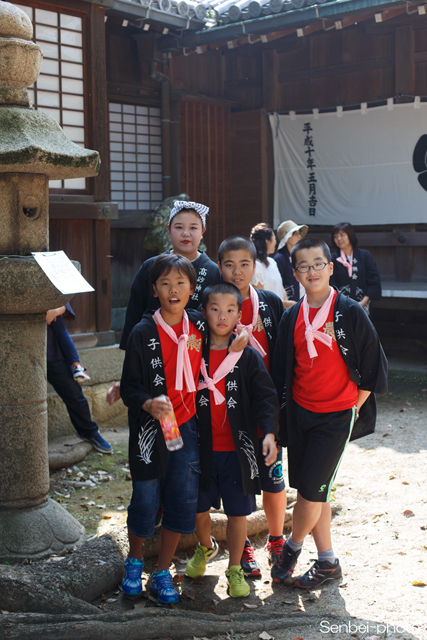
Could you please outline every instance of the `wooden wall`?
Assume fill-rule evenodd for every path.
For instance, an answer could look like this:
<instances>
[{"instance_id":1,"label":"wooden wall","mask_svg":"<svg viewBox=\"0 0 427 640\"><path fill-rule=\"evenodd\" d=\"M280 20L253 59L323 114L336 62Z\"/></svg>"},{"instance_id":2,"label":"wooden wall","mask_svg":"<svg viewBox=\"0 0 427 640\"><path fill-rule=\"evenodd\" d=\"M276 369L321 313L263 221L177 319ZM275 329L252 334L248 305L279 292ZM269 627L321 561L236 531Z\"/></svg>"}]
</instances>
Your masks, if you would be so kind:
<instances>
[{"instance_id":1,"label":"wooden wall","mask_svg":"<svg viewBox=\"0 0 427 640\"><path fill-rule=\"evenodd\" d=\"M225 237L230 234L232 222L232 211L230 207L230 165L230 108L223 105L182 99L180 114L180 190L188 194L191 200L205 204L210 208L204 240L207 246L207 253L212 259L216 260L218 246Z\"/></svg>"}]
</instances>

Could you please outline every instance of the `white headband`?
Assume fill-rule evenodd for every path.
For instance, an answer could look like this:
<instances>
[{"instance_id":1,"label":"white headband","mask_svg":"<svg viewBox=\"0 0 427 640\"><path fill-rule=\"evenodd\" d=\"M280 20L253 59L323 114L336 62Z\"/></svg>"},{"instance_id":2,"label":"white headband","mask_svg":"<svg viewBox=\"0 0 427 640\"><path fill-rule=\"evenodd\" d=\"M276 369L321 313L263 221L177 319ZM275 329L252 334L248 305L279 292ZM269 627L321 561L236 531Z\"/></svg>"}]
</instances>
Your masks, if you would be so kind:
<instances>
[{"instance_id":1,"label":"white headband","mask_svg":"<svg viewBox=\"0 0 427 640\"><path fill-rule=\"evenodd\" d=\"M184 209L189 209L193 210L200 216L202 223L203 228L207 227L206 226L206 217L209 211L209 207L199 203L184 201L175 201L174 205L170 213L169 221L169 225L174 216Z\"/></svg>"}]
</instances>

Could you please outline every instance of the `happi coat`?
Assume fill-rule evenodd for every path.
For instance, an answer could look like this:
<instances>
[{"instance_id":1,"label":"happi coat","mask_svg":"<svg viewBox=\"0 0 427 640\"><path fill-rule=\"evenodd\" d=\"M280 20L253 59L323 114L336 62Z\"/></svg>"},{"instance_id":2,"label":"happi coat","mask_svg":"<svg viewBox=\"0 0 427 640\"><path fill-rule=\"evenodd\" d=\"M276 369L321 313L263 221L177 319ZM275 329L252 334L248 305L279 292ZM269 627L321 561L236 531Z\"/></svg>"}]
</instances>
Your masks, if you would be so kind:
<instances>
[{"instance_id":1,"label":"happi coat","mask_svg":"<svg viewBox=\"0 0 427 640\"><path fill-rule=\"evenodd\" d=\"M364 296L375 299L380 299L382 294L380 277L375 260L370 252L356 247L353 251L352 275L350 278L348 269L336 259L341 256L339 251L332 254L332 261L334 264L334 271L330 280L330 284L337 287L340 292L356 301L360 302Z\"/></svg>"},{"instance_id":2,"label":"happi coat","mask_svg":"<svg viewBox=\"0 0 427 640\"><path fill-rule=\"evenodd\" d=\"M278 333L279 324L285 310L282 301L275 293L264 290L255 289L259 299L259 315L263 324L267 337L271 360Z\"/></svg>"},{"instance_id":3,"label":"happi coat","mask_svg":"<svg viewBox=\"0 0 427 640\"><path fill-rule=\"evenodd\" d=\"M372 392L361 408L359 417L355 423L350 440L354 440L374 432L377 412L375 393L383 394L387 393L387 361L376 331L363 309L358 303L338 292L334 306L334 333L342 357L349 370L351 380L361 389ZM295 325L303 299L288 309L280 322L279 333L273 358L271 373L280 399L281 406L279 440L283 447L288 443L288 433L292 426L292 411L293 397L292 390L295 359L294 336Z\"/></svg>"},{"instance_id":4,"label":"happi coat","mask_svg":"<svg viewBox=\"0 0 427 640\"><path fill-rule=\"evenodd\" d=\"M244 495L261 493L261 489L257 459L259 446L258 425L264 436L270 433L277 435L279 423L279 401L273 381L267 371L262 358L256 350L248 346L244 350L237 363L225 378L225 400L233 438L241 470ZM211 479L212 459L212 437L210 404L212 399L208 388L197 391L196 408L199 433L200 459L202 475L199 486L201 491L208 491ZM209 345L205 345L203 350L208 376L209 374ZM204 382L202 373L199 381Z\"/></svg>"},{"instance_id":5,"label":"happi coat","mask_svg":"<svg viewBox=\"0 0 427 640\"><path fill-rule=\"evenodd\" d=\"M154 311L160 307L158 298L154 297L149 280L150 270L158 255L145 261L140 268L137 273L132 284L131 291L126 313L125 322L120 343L120 348L125 350L129 336L133 328L141 319L143 315L147 310ZM208 257L204 252L201 252L199 257L191 263L196 271L197 279L195 290L193 294L190 298L186 308L198 309L202 299L203 290L209 285L214 284L220 281L220 276L218 266L212 261ZM170 253L170 250L164 253Z\"/></svg>"},{"instance_id":6,"label":"happi coat","mask_svg":"<svg viewBox=\"0 0 427 640\"><path fill-rule=\"evenodd\" d=\"M298 301L300 298L299 291L300 293L300 287L298 282L295 277L292 265L290 253L286 245L284 245L273 257L277 263L284 287L289 301Z\"/></svg>"},{"instance_id":7,"label":"happi coat","mask_svg":"<svg viewBox=\"0 0 427 640\"><path fill-rule=\"evenodd\" d=\"M139 323L134 327L129 338L124 362L120 390L123 401L128 408L128 417L130 433L129 438L129 462L131 475L133 480L149 480L165 476L167 456L167 450L160 422L141 408L148 399L162 395L168 395L165 380L165 376L161 343L157 326L150 313L145 313ZM187 312L189 320L200 331L203 341L206 337L207 324L202 315L197 311L190 309Z\"/></svg>"}]
</instances>

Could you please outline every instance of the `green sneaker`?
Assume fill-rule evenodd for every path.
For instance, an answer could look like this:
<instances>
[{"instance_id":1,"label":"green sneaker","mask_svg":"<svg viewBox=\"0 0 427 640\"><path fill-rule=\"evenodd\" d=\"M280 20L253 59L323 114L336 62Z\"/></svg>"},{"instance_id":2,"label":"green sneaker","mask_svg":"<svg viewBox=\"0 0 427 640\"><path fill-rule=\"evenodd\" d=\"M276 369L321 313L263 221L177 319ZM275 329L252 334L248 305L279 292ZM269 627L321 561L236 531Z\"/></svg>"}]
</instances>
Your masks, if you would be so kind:
<instances>
[{"instance_id":1,"label":"green sneaker","mask_svg":"<svg viewBox=\"0 0 427 640\"><path fill-rule=\"evenodd\" d=\"M245 581L243 569L237 565L233 565L226 571L226 575L228 582L228 592L231 597L243 597L247 596L250 592L250 588L249 584Z\"/></svg>"},{"instance_id":2,"label":"green sneaker","mask_svg":"<svg viewBox=\"0 0 427 640\"><path fill-rule=\"evenodd\" d=\"M219 548L215 538L211 537L212 547L213 548L209 549L199 543L192 558L188 562L186 566L186 575L194 579L202 576L205 572L207 562L212 559L217 555Z\"/></svg>"}]
</instances>

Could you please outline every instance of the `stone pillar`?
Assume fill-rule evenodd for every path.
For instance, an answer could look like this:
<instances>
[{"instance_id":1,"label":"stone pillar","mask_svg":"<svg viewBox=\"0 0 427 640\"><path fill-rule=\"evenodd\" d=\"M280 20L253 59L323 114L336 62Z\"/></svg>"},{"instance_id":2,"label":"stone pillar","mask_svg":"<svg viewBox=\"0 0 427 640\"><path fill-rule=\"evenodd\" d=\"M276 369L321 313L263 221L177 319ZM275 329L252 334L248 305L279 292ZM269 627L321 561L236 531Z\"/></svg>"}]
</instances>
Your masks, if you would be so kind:
<instances>
[{"instance_id":1,"label":"stone pillar","mask_svg":"<svg viewBox=\"0 0 427 640\"><path fill-rule=\"evenodd\" d=\"M31 108L27 88L39 75L42 57L41 47L31 42L32 26L26 14L10 3L0 1L0 284L0 352L2 356L0 381L0 560L37 559L84 542L84 528L62 507L48 497L49 480L47 427L46 348L46 311L64 305L73 296L65 296L54 287L31 255L32 251L40 252L48 249L48 179L96 176L99 169L99 153L78 147L68 140L56 122L48 116Z\"/></svg>"}]
</instances>

